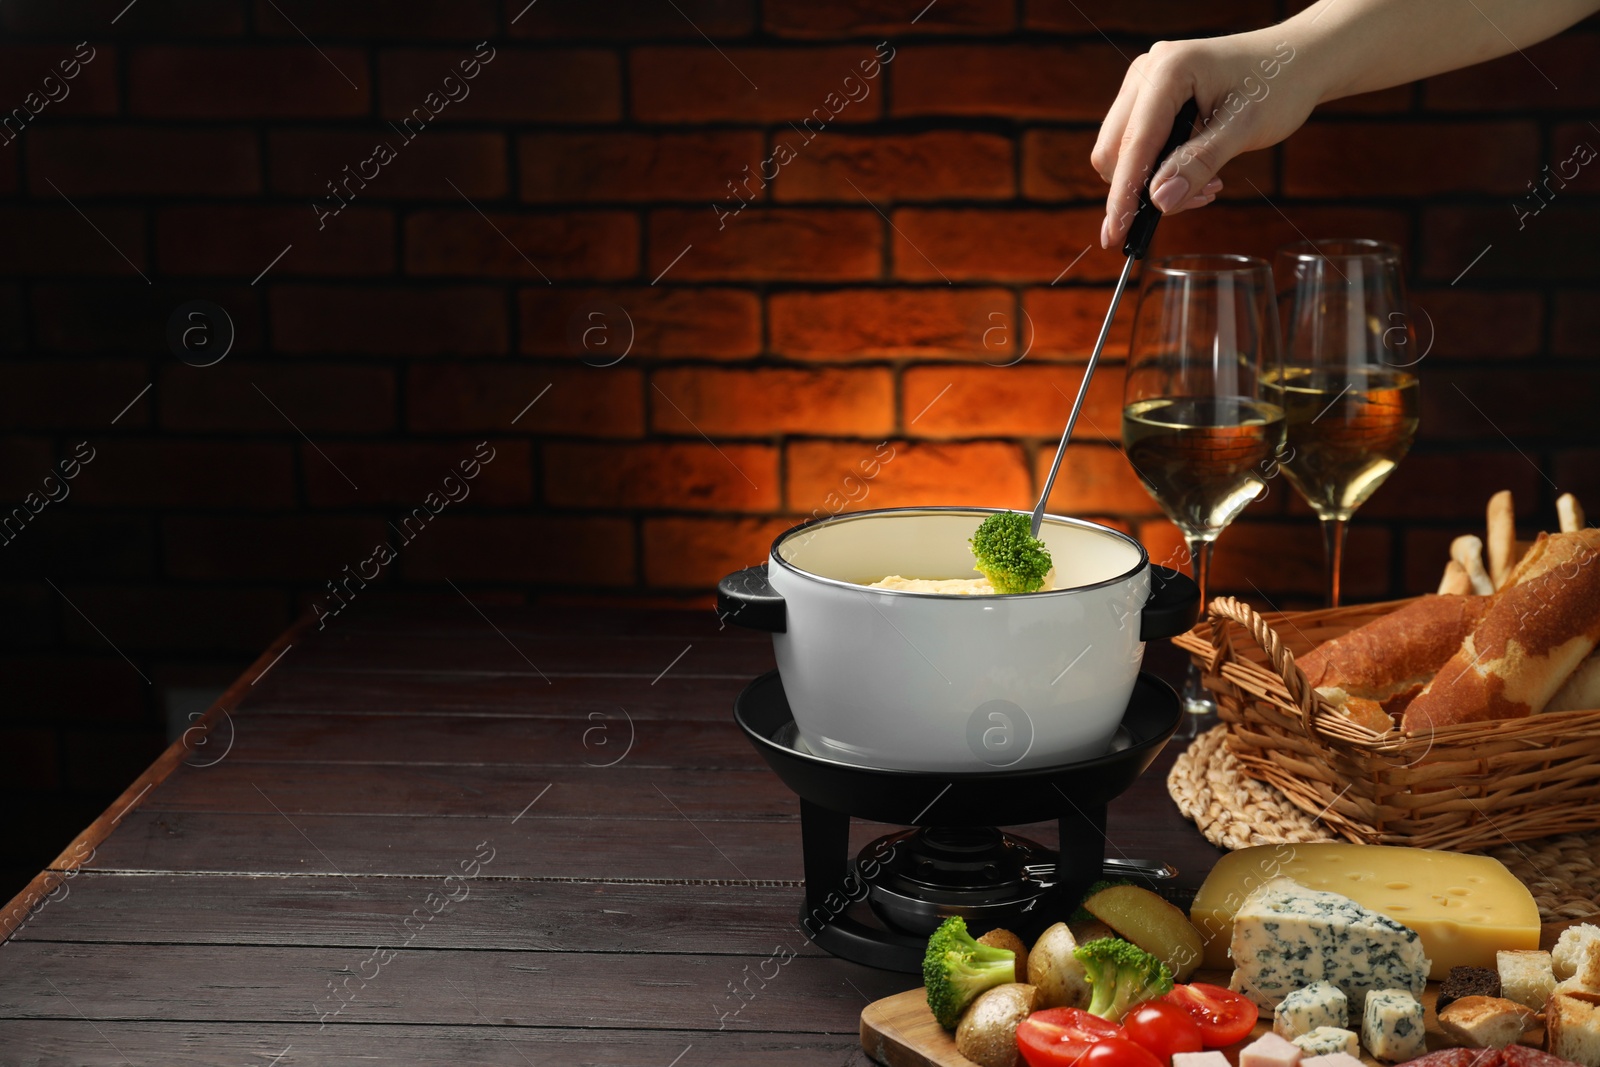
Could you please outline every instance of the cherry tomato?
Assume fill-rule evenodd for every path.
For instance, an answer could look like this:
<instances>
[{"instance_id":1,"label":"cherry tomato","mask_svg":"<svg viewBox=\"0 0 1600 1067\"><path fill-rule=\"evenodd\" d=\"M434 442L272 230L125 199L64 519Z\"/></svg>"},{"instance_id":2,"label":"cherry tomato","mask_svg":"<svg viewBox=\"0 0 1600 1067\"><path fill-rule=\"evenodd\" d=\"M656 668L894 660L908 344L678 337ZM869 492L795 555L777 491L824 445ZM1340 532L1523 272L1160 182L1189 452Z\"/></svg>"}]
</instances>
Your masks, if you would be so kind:
<instances>
[{"instance_id":1,"label":"cherry tomato","mask_svg":"<svg viewBox=\"0 0 1600 1067\"><path fill-rule=\"evenodd\" d=\"M1221 1048L1243 1040L1255 1027L1259 1012L1257 1006L1246 997L1221 987L1203 983L1176 984L1161 1000L1175 1004L1185 1010L1199 1026L1204 1046L1209 1049Z\"/></svg>"},{"instance_id":2,"label":"cherry tomato","mask_svg":"<svg viewBox=\"0 0 1600 1067\"><path fill-rule=\"evenodd\" d=\"M1203 1047L1201 1027L1185 1008L1159 999L1136 1005L1124 1018L1122 1024L1129 1039L1148 1050L1164 1063L1169 1062L1175 1053L1199 1052Z\"/></svg>"},{"instance_id":3,"label":"cherry tomato","mask_svg":"<svg viewBox=\"0 0 1600 1067\"><path fill-rule=\"evenodd\" d=\"M1167 1067L1167 1061L1159 1059L1147 1049L1126 1038L1108 1037L1089 1047L1082 1060L1080 1067Z\"/></svg>"},{"instance_id":4,"label":"cherry tomato","mask_svg":"<svg viewBox=\"0 0 1600 1067\"><path fill-rule=\"evenodd\" d=\"M1052 1008L1032 1013L1019 1025L1016 1036L1019 1051L1029 1067L1072 1067L1098 1042L1111 1038L1124 1038L1124 1032L1120 1026L1076 1008ZM1102 1067L1152 1067L1148 1064L1130 1062L1126 1064L1107 1064Z\"/></svg>"}]
</instances>

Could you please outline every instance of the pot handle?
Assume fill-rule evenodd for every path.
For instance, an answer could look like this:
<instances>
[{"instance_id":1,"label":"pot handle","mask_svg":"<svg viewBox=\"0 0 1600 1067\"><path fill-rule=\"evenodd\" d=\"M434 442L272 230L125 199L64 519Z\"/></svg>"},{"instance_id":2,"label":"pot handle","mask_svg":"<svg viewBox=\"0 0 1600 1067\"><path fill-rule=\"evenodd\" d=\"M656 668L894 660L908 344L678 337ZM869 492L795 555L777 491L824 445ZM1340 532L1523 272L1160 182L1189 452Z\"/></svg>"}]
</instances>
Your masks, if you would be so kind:
<instances>
[{"instance_id":1,"label":"pot handle","mask_svg":"<svg viewBox=\"0 0 1600 1067\"><path fill-rule=\"evenodd\" d=\"M1175 637L1189 630L1197 621L1200 609L1200 594L1197 584L1188 576L1174 569L1151 564L1151 590L1141 614L1140 641L1146 641Z\"/></svg>"},{"instance_id":2,"label":"pot handle","mask_svg":"<svg viewBox=\"0 0 1600 1067\"><path fill-rule=\"evenodd\" d=\"M767 575L768 563L763 563L728 574L717 585L717 613L720 619L746 628L777 633L787 633L785 599L773 590Z\"/></svg>"}]
</instances>

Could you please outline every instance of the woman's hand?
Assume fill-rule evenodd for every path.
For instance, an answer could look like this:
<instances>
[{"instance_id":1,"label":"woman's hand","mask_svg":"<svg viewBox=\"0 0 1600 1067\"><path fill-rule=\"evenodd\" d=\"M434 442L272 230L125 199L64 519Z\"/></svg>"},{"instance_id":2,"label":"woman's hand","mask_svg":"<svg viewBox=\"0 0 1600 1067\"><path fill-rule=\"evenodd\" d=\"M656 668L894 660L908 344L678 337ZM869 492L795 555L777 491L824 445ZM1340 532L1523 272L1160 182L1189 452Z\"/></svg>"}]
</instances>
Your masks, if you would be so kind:
<instances>
[{"instance_id":1,"label":"woman's hand","mask_svg":"<svg viewBox=\"0 0 1600 1067\"><path fill-rule=\"evenodd\" d=\"M1299 54L1282 26L1219 38L1158 43L1131 63L1118 95L1103 122L1090 162L1111 187L1101 237L1102 248L1121 244L1138 205L1138 192L1167 138L1180 108L1191 97L1199 104L1200 118L1195 134L1163 163L1151 184L1151 198L1165 215L1211 203L1222 186L1217 172L1235 155L1279 143L1300 127L1324 94L1311 62Z\"/></svg>"}]
</instances>

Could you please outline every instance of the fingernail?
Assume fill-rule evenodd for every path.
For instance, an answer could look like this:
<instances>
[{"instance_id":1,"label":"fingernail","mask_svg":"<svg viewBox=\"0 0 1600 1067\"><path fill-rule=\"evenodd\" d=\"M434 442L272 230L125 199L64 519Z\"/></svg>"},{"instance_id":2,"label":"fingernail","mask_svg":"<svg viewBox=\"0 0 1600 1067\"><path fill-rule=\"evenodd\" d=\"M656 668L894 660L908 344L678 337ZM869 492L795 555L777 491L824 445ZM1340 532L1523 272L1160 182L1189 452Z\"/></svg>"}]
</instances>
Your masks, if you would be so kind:
<instances>
[{"instance_id":1,"label":"fingernail","mask_svg":"<svg viewBox=\"0 0 1600 1067\"><path fill-rule=\"evenodd\" d=\"M1100 243L1103 250L1110 247L1111 218L1108 214L1103 221L1100 236Z\"/></svg>"},{"instance_id":2,"label":"fingernail","mask_svg":"<svg viewBox=\"0 0 1600 1067\"><path fill-rule=\"evenodd\" d=\"M1214 195L1222 190L1223 184L1221 178L1213 178L1202 188L1202 195Z\"/></svg>"},{"instance_id":3,"label":"fingernail","mask_svg":"<svg viewBox=\"0 0 1600 1067\"><path fill-rule=\"evenodd\" d=\"M1180 176L1175 176L1162 184L1154 191L1151 198L1153 203L1164 213L1169 213L1181 205L1188 199L1190 188L1188 180Z\"/></svg>"}]
</instances>

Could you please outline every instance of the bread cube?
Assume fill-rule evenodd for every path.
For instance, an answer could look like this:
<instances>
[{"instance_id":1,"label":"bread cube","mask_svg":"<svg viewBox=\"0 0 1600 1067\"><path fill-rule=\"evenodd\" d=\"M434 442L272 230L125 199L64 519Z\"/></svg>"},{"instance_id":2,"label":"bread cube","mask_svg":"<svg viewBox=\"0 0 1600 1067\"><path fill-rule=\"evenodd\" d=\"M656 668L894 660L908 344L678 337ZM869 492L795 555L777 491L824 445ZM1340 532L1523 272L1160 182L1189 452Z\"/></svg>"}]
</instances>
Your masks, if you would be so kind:
<instances>
[{"instance_id":1,"label":"bread cube","mask_svg":"<svg viewBox=\"0 0 1600 1067\"><path fill-rule=\"evenodd\" d=\"M1543 1011L1545 1003L1553 991L1556 983L1551 954L1540 950L1499 950L1496 955L1497 968L1502 986L1502 996L1536 1011Z\"/></svg>"}]
</instances>

